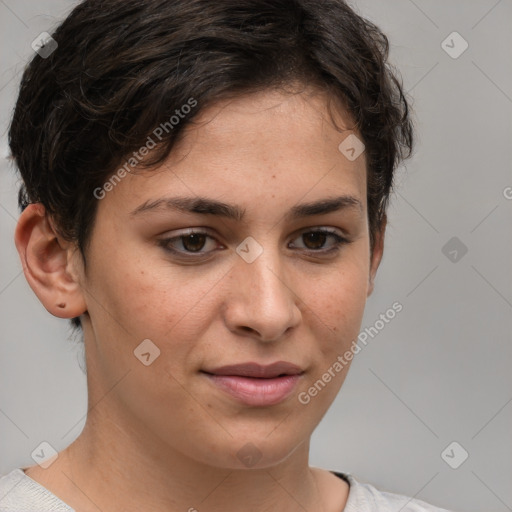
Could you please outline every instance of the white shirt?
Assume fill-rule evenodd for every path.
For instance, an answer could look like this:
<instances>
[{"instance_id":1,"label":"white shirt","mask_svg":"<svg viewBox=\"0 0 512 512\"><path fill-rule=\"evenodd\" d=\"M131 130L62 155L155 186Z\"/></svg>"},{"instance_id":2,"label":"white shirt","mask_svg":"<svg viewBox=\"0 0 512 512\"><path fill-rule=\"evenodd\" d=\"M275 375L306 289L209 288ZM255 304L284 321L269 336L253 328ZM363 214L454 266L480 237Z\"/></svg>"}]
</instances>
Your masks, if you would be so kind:
<instances>
[{"instance_id":1,"label":"white shirt","mask_svg":"<svg viewBox=\"0 0 512 512\"><path fill-rule=\"evenodd\" d=\"M17 468L0 478L0 512L76 512L72 508L61 500L47 489L24 473L21 468ZM352 475L344 473L334 472L337 476L346 480L351 485L346 505L342 512L451 512L446 509L433 506L423 501L388 492L380 491L370 484L358 482Z\"/></svg>"}]
</instances>

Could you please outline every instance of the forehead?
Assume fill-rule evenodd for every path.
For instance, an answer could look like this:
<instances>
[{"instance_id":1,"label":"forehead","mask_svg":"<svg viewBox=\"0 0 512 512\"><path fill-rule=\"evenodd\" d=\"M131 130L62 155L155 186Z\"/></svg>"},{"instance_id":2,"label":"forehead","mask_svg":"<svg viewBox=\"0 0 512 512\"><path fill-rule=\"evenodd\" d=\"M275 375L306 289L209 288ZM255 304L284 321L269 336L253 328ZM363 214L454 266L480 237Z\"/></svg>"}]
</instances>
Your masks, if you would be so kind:
<instances>
[{"instance_id":1,"label":"forehead","mask_svg":"<svg viewBox=\"0 0 512 512\"><path fill-rule=\"evenodd\" d=\"M351 119L339 108L328 109L328 97L316 89L293 94L272 89L219 102L202 110L185 131L167 159L158 169L140 170L126 176L107 196L106 204L121 203L131 211L145 201L154 200L163 195L221 197L231 203L259 203L272 198L283 205L296 203L302 199L306 202L330 195L357 195L366 209L366 165L364 153L355 159L349 159L340 149L340 144L356 133L351 131ZM337 127L332 124L331 111Z\"/></svg>"},{"instance_id":2,"label":"forehead","mask_svg":"<svg viewBox=\"0 0 512 512\"><path fill-rule=\"evenodd\" d=\"M290 93L275 89L266 90L237 97L219 102L203 110L193 124L187 127L186 134L177 150L187 151L193 142L209 146L210 151L239 148L247 153L247 149L241 142L251 142L249 137L258 136L251 141L253 147L261 147L264 143L269 148L279 146L282 153L290 148L301 148L305 151L318 153L337 142L342 134L350 129L351 119L338 103L335 108L328 109L329 98L325 92L314 88L308 88L301 92ZM330 116L331 111L339 130L334 127Z\"/></svg>"}]
</instances>

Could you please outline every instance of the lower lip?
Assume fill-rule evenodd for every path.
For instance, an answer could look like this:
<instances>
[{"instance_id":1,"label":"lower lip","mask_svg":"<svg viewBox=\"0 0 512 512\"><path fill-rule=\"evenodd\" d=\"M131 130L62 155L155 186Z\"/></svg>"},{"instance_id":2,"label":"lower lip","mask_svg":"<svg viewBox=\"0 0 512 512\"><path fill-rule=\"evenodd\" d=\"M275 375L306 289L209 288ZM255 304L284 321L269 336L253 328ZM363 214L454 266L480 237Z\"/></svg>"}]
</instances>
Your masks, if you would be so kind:
<instances>
[{"instance_id":1,"label":"lower lip","mask_svg":"<svg viewBox=\"0 0 512 512\"><path fill-rule=\"evenodd\" d=\"M229 376L206 374L214 384L233 397L246 404L252 406L268 406L278 404L290 395L300 379L301 375L288 375L280 377L266 379L237 376Z\"/></svg>"}]
</instances>

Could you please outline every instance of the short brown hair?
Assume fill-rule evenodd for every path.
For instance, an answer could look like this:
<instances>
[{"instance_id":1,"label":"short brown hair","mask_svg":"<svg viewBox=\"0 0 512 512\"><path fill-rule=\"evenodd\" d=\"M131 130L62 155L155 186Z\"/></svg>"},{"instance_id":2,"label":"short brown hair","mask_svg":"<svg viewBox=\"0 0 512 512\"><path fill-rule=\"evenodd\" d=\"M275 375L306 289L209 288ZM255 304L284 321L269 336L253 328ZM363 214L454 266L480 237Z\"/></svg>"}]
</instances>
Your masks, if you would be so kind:
<instances>
[{"instance_id":1,"label":"short brown hair","mask_svg":"<svg viewBox=\"0 0 512 512\"><path fill-rule=\"evenodd\" d=\"M410 156L413 144L413 132L408 106L399 77L388 63L389 40L376 26L359 15L342 0L164 0L85 0L76 6L51 35L59 46L46 58L36 54L25 69L9 132L10 150L24 182L18 194L21 211L30 203L41 202L52 217L61 236L76 241L84 260L98 201L93 191L102 186L127 157L142 146L156 127L168 121L177 109L194 98L198 106L163 134L156 148L141 166L156 165L166 158L186 126L205 108L219 100L294 83L317 86L342 103L350 114L366 146L368 215L371 250L385 215L395 169L399 161ZM80 318L74 318L72 324L80 327Z\"/></svg>"}]
</instances>

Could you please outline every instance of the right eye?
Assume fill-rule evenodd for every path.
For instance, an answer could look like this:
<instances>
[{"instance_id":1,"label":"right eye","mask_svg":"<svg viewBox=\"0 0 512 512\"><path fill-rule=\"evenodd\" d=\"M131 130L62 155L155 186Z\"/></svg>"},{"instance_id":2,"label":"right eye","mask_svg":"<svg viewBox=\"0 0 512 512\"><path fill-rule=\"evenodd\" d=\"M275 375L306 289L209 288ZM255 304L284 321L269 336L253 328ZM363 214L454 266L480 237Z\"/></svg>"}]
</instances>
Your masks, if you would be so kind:
<instances>
[{"instance_id":1,"label":"right eye","mask_svg":"<svg viewBox=\"0 0 512 512\"><path fill-rule=\"evenodd\" d=\"M190 230L177 236L165 238L158 241L158 245L162 247L166 250L174 254L184 255L186 257L190 257L187 255L198 255L202 256L214 251L209 251L201 252L201 251L207 243L208 239L215 240L214 238L210 236L207 232L194 230ZM181 248L176 248L176 245L181 246Z\"/></svg>"}]
</instances>

